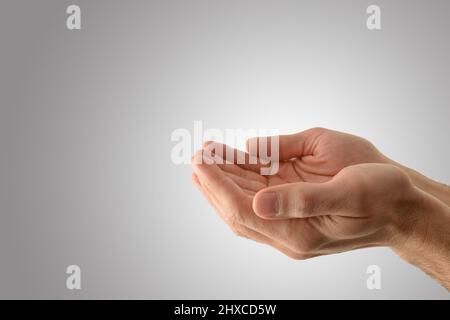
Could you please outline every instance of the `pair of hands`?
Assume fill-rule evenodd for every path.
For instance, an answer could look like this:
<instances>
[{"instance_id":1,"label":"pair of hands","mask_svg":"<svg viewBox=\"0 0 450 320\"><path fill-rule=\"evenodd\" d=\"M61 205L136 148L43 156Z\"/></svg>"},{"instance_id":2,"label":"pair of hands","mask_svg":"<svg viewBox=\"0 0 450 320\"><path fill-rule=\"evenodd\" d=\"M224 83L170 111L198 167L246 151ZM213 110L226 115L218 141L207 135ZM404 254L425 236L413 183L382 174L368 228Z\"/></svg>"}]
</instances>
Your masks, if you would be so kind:
<instances>
[{"instance_id":1,"label":"pair of hands","mask_svg":"<svg viewBox=\"0 0 450 320\"><path fill-rule=\"evenodd\" d=\"M430 224L428 210L439 207L446 207L442 202L418 187L421 176L413 170L409 171L387 158L367 140L351 135L321 128L314 128L297 134L279 136L279 169L277 175L265 176L260 174L262 164L250 164L249 159L258 155L243 152L219 143L209 142L193 156L193 181L224 220L237 235L270 245L293 259L307 259L315 256L335 253L372 246L389 246L401 255L407 255L411 249L416 255L423 248ZM245 164L225 161L229 152L235 153L233 159L246 158ZM206 146L210 150L217 151L210 156L204 150ZM259 144L248 140L247 145ZM266 148L271 146L269 137ZM450 265L445 260L444 266ZM444 281L449 281L446 274ZM444 236L448 230L443 229Z\"/></svg>"},{"instance_id":2,"label":"pair of hands","mask_svg":"<svg viewBox=\"0 0 450 320\"><path fill-rule=\"evenodd\" d=\"M370 142L355 136L319 128L315 128L296 134L279 137L279 155L280 161L278 173L271 176L264 176L260 174L261 165L251 165L248 161L244 164L218 162L212 163L214 159L204 159L207 155L201 150L195 154L193 180L224 220L236 234L271 245L291 257L297 259L303 259L318 255L340 252L363 247L379 245L389 245L398 233L395 229L415 220L413 206L415 189L407 175L395 166L382 164L385 158ZM210 150L224 150L213 155L221 154L224 160L228 152L239 153L239 151L218 143L207 143ZM246 158L256 155L247 154Z\"/></svg>"}]
</instances>

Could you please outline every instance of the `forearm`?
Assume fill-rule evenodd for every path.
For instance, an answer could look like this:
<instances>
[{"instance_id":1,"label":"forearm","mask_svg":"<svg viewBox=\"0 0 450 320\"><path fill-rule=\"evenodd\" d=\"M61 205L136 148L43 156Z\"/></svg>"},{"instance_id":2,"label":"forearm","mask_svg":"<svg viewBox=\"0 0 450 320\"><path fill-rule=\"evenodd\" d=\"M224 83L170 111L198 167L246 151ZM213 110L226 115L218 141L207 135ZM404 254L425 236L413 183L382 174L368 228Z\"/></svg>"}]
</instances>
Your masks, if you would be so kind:
<instances>
[{"instance_id":1,"label":"forearm","mask_svg":"<svg viewBox=\"0 0 450 320\"><path fill-rule=\"evenodd\" d=\"M392 247L395 252L402 258L408 262L416 266L440 282L448 290L450 290L450 208L423 191L419 191L420 198L414 218L403 226L399 233L399 237Z\"/></svg>"}]
</instances>

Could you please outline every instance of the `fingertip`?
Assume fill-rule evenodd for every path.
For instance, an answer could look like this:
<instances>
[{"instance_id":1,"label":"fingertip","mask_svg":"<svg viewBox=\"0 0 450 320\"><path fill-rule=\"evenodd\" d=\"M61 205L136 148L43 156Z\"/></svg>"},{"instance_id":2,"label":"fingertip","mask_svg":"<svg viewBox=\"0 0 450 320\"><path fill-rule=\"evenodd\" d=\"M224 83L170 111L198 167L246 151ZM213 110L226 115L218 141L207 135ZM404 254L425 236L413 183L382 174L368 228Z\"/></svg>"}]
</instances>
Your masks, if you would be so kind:
<instances>
[{"instance_id":1,"label":"fingertip","mask_svg":"<svg viewBox=\"0 0 450 320\"><path fill-rule=\"evenodd\" d=\"M203 143L203 148L206 148L212 144L216 143L216 142L212 140L208 140Z\"/></svg>"},{"instance_id":2,"label":"fingertip","mask_svg":"<svg viewBox=\"0 0 450 320\"><path fill-rule=\"evenodd\" d=\"M192 173L192 177L191 177L193 182L197 187L201 187L201 184L199 179L196 173Z\"/></svg>"},{"instance_id":3,"label":"fingertip","mask_svg":"<svg viewBox=\"0 0 450 320\"><path fill-rule=\"evenodd\" d=\"M202 149L198 150L197 150L191 158L191 164L194 168L196 167L203 162L203 153Z\"/></svg>"},{"instance_id":4,"label":"fingertip","mask_svg":"<svg viewBox=\"0 0 450 320\"><path fill-rule=\"evenodd\" d=\"M258 141L259 137L251 137L246 140L246 151L251 154L255 154L256 155L258 151ZM256 151L255 149L256 146Z\"/></svg>"},{"instance_id":5,"label":"fingertip","mask_svg":"<svg viewBox=\"0 0 450 320\"><path fill-rule=\"evenodd\" d=\"M259 191L255 196L253 200L253 204L252 204L254 212L259 216L266 219L271 219L275 218L279 215L280 205L279 201L279 196L276 192L268 191Z\"/></svg>"},{"instance_id":6,"label":"fingertip","mask_svg":"<svg viewBox=\"0 0 450 320\"><path fill-rule=\"evenodd\" d=\"M247 153L249 149L249 146L250 140L253 138L250 138L246 139L245 145L246 149Z\"/></svg>"}]
</instances>

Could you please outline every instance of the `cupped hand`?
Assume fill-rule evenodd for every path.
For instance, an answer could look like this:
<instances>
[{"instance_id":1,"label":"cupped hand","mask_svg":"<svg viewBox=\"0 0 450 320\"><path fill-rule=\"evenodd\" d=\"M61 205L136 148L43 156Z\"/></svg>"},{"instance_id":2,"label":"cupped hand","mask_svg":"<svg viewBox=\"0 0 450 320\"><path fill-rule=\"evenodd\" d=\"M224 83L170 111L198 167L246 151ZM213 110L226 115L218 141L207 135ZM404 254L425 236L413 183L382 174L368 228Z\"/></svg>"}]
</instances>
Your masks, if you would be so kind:
<instances>
[{"instance_id":1,"label":"cupped hand","mask_svg":"<svg viewBox=\"0 0 450 320\"><path fill-rule=\"evenodd\" d=\"M201 150L195 155L193 163L194 173L193 180L224 220L236 234L268 244L295 259L304 259L319 255L334 253L370 246L389 245L400 239L399 235L405 235L415 222L417 215L414 208L419 200L420 194L403 171L391 165L383 164L354 164L377 159L382 157L371 144L362 139L356 143L345 135L339 143L331 141L321 129L300 133L294 140L292 136L280 136L280 168L278 174L271 176L263 176L259 174L260 165L228 163L223 163L207 156ZM222 157L228 152L241 153L236 150L216 143L215 150L223 148ZM330 156L330 150L341 155ZM251 155L245 154L247 160Z\"/></svg>"},{"instance_id":2,"label":"cupped hand","mask_svg":"<svg viewBox=\"0 0 450 320\"><path fill-rule=\"evenodd\" d=\"M353 165L365 163L389 163L389 160L367 140L363 138L349 134L322 128L314 128L295 134L278 136L280 168L278 173L269 179L270 184L274 184L303 181L310 182L324 182L329 180L343 168ZM247 141L247 149L250 155L256 157L260 156L258 148L249 148L250 145L259 146L261 138L252 138ZM271 141L272 137L264 137L263 143L267 145L268 152L270 155L272 145ZM252 169L256 170L259 168L253 167Z\"/></svg>"}]
</instances>

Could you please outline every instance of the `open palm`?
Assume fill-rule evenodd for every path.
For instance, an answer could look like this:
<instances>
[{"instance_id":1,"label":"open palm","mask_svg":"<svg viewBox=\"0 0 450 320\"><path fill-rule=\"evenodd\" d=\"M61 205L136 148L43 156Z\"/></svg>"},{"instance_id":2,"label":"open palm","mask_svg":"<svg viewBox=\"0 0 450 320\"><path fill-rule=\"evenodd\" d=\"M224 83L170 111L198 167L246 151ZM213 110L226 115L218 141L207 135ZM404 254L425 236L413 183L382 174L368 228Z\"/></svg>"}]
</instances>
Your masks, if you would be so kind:
<instances>
[{"instance_id":1,"label":"open palm","mask_svg":"<svg viewBox=\"0 0 450 320\"><path fill-rule=\"evenodd\" d=\"M247 160L245 164L229 163L219 165L222 170L249 194L253 194L263 188L276 185L299 182L325 182L329 180L345 167L363 163L383 163L386 158L368 141L362 138L348 134L321 128L315 128L295 134L279 137L279 156L280 160L278 172L274 175L264 176L260 174L262 165L250 165ZM238 158L237 154L242 152L218 143L211 150L222 149L221 155L225 163L226 153L235 152L234 160ZM270 138L267 138L267 146L270 153ZM245 156L259 156L251 153ZM252 142L248 141L247 146Z\"/></svg>"}]
</instances>

